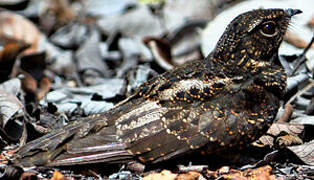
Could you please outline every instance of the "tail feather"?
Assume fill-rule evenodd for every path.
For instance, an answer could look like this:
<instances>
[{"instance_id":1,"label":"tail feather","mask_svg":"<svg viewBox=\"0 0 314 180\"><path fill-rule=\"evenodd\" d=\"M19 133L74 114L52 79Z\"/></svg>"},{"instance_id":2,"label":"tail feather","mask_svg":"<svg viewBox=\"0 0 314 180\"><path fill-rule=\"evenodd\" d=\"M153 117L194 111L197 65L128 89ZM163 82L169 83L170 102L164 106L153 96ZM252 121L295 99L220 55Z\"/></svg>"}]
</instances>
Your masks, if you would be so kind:
<instances>
[{"instance_id":1,"label":"tail feather","mask_svg":"<svg viewBox=\"0 0 314 180\"><path fill-rule=\"evenodd\" d=\"M101 162L129 161L133 156L127 152L126 147L124 143L117 142L117 138L113 126L107 127L105 121L98 121L94 118L90 121L83 119L88 122L74 124L67 126L63 129L57 130L31 142L22 147L16 154L16 158L13 162L24 167L35 166L66 166L76 164L85 164ZM106 116L100 116L99 119L104 119Z\"/></svg>"},{"instance_id":2,"label":"tail feather","mask_svg":"<svg viewBox=\"0 0 314 180\"><path fill-rule=\"evenodd\" d=\"M101 163L110 163L125 162L129 161L133 159L133 156L126 151L125 150L121 150L119 151L104 152L100 152L94 153L96 152L91 153L75 154L62 154L57 158L51 162L47 163L47 166L66 166L76 164L80 164Z\"/></svg>"}]
</instances>

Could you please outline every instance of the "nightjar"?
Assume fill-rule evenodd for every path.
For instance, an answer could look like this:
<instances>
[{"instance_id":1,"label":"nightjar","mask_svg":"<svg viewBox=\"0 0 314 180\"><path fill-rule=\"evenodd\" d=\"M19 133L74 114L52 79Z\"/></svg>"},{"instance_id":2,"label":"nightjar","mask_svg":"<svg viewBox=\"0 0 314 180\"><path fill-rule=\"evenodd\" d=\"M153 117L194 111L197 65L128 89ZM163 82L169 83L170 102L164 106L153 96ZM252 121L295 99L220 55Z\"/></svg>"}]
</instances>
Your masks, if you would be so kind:
<instances>
[{"instance_id":1,"label":"nightjar","mask_svg":"<svg viewBox=\"0 0 314 180\"><path fill-rule=\"evenodd\" d=\"M155 163L185 154L200 148L205 148L209 152L214 152L227 148L251 143L265 133L274 120L279 107L279 100L283 96L286 85L286 75L278 60L278 49L282 41L292 16L302 12L296 9L259 9L244 13L236 17L228 26L214 49L205 59L189 62L182 66L171 70L151 79L139 87L137 92L105 113L90 116L54 131L21 147L17 153L14 163L25 167L34 166L63 166L79 164L100 163L121 163L135 160L144 163Z\"/></svg>"}]
</instances>

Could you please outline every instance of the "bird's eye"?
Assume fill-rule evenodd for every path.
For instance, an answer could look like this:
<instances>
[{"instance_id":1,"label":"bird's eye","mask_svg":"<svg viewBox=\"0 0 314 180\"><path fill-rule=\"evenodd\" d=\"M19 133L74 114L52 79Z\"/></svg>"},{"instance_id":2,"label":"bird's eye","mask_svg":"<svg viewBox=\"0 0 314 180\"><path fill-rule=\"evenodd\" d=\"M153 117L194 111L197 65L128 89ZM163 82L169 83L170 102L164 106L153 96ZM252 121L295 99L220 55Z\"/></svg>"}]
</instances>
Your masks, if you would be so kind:
<instances>
[{"instance_id":1,"label":"bird's eye","mask_svg":"<svg viewBox=\"0 0 314 180\"><path fill-rule=\"evenodd\" d=\"M263 23L261 29L260 28L260 32L263 36L270 37L275 37L273 36L277 35L278 31L276 27L276 25L273 21L270 21Z\"/></svg>"}]
</instances>

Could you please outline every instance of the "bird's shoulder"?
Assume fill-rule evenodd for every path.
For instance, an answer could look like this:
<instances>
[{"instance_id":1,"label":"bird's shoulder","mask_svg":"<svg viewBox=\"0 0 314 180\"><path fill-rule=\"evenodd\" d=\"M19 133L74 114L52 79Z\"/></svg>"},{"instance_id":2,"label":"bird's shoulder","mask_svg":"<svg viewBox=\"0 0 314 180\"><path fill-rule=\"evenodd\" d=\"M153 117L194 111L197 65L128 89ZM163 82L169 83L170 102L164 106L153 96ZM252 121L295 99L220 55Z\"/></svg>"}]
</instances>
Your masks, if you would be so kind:
<instances>
[{"instance_id":1,"label":"bird's shoulder","mask_svg":"<svg viewBox=\"0 0 314 180\"><path fill-rule=\"evenodd\" d=\"M205 66L205 61L209 59L197 60L191 61L187 63L182 66L166 72L160 75L153 78L147 82L140 86L136 94L138 96L143 97L147 100L157 101L161 103L165 103L167 104L172 103L176 104L177 102L194 103L192 102L202 101L205 99L210 98L225 91L232 82L232 78L217 73L212 71L213 68L209 68Z\"/></svg>"}]
</instances>

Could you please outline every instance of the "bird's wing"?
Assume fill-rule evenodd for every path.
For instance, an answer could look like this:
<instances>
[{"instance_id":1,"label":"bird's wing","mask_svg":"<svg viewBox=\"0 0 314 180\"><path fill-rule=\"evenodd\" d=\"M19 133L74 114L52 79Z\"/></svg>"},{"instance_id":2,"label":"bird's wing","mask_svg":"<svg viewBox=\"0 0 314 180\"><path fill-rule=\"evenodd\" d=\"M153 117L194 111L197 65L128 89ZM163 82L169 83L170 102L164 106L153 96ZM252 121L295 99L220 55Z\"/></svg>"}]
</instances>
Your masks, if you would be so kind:
<instances>
[{"instance_id":1,"label":"bird's wing","mask_svg":"<svg viewBox=\"0 0 314 180\"><path fill-rule=\"evenodd\" d=\"M192 65L162 75L156 78L140 88L139 92L104 114L88 117L78 122L57 130L27 144L17 152L18 157L16 162L25 166L38 165L60 166L66 165L96 163L97 162L118 162L129 161L131 158L136 157L143 162L156 161L169 158L204 145L208 140L203 136L199 135L200 131L200 115L205 112L200 111L198 107L202 102L207 101L216 97L223 92L227 80L206 80L202 79L205 75L198 73L192 66L196 66L197 62Z\"/></svg>"},{"instance_id":2,"label":"bird's wing","mask_svg":"<svg viewBox=\"0 0 314 180\"><path fill-rule=\"evenodd\" d=\"M127 146L128 152L135 155L142 163L152 162L154 163L172 158L183 154L189 151L202 147L212 141L218 146L225 134L229 133L224 130L226 126L225 121L217 115L219 110L214 102L213 103L207 102L203 102L187 103L182 106L183 102L177 103L181 105L179 106L168 108L165 112L164 111L159 119L147 124L144 126L137 127L135 131L131 132L128 130L124 132L122 130L120 137L125 141L129 142Z\"/></svg>"},{"instance_id":3,"label":"bird's wing","mask_svg":"<svg viewBox=\"0 0 314 180\"><path fill-rule=\"evenodd\" d=\"M274 95L252 81L248 80L244 83L235 83L234 79L219 77L214 77L211 79L203 79L198 77L183 78L174 82L164 90L157 86L155 91L158 98L148 95L148 101L159 100L155 109L149 109L154 112L158 112L156 117L145 118L140 110L137 116L132 117L136 121L130 121L129 117L117 122L122 127L119 137L129 144L127 147L130 153L135 155L143 162L157 162L177 156L194 149L209 145L207 151L211 152L234 146L241 144L248 144L260 136L269 126L277 111L278 107L278 100ZM146 123L145 126L137 126L135 129L136 123L132 126L132 122L142 121L143 117ZM260 131L255 131L257 127Z\"/></svg>"},{"instance_id":4,"label":"bird's wing","mask_svg":"<svg viewBox=\"0 0 314 180\"><path fill-rule=\"evenodd\" d=\"M231 80L227 78L208 79L205 74L198 73L197 71L189 72L189 68L178 69L186 73L180 73L190 77L183 77L173 76L169 78L165 75L159 79L159 83L154 86L147 88L142 91L143 96L147 99L147 105L142 104L141 108L133 110L116 120L117 134L122 141L127 143L128 152L136 157L141 161L145 163L150 162L157 162L171 158L182 154L186 152L203 146L210 141L207 135L203 134L203 130L212 126L211 130L217 128L216 124L222 124L218 121L214 121L214 109L206 103L216 103L215 99L220 99L228 93L228 88ZM172 74L178 73L174 71Z\"/></svg>"}]
</instances>

